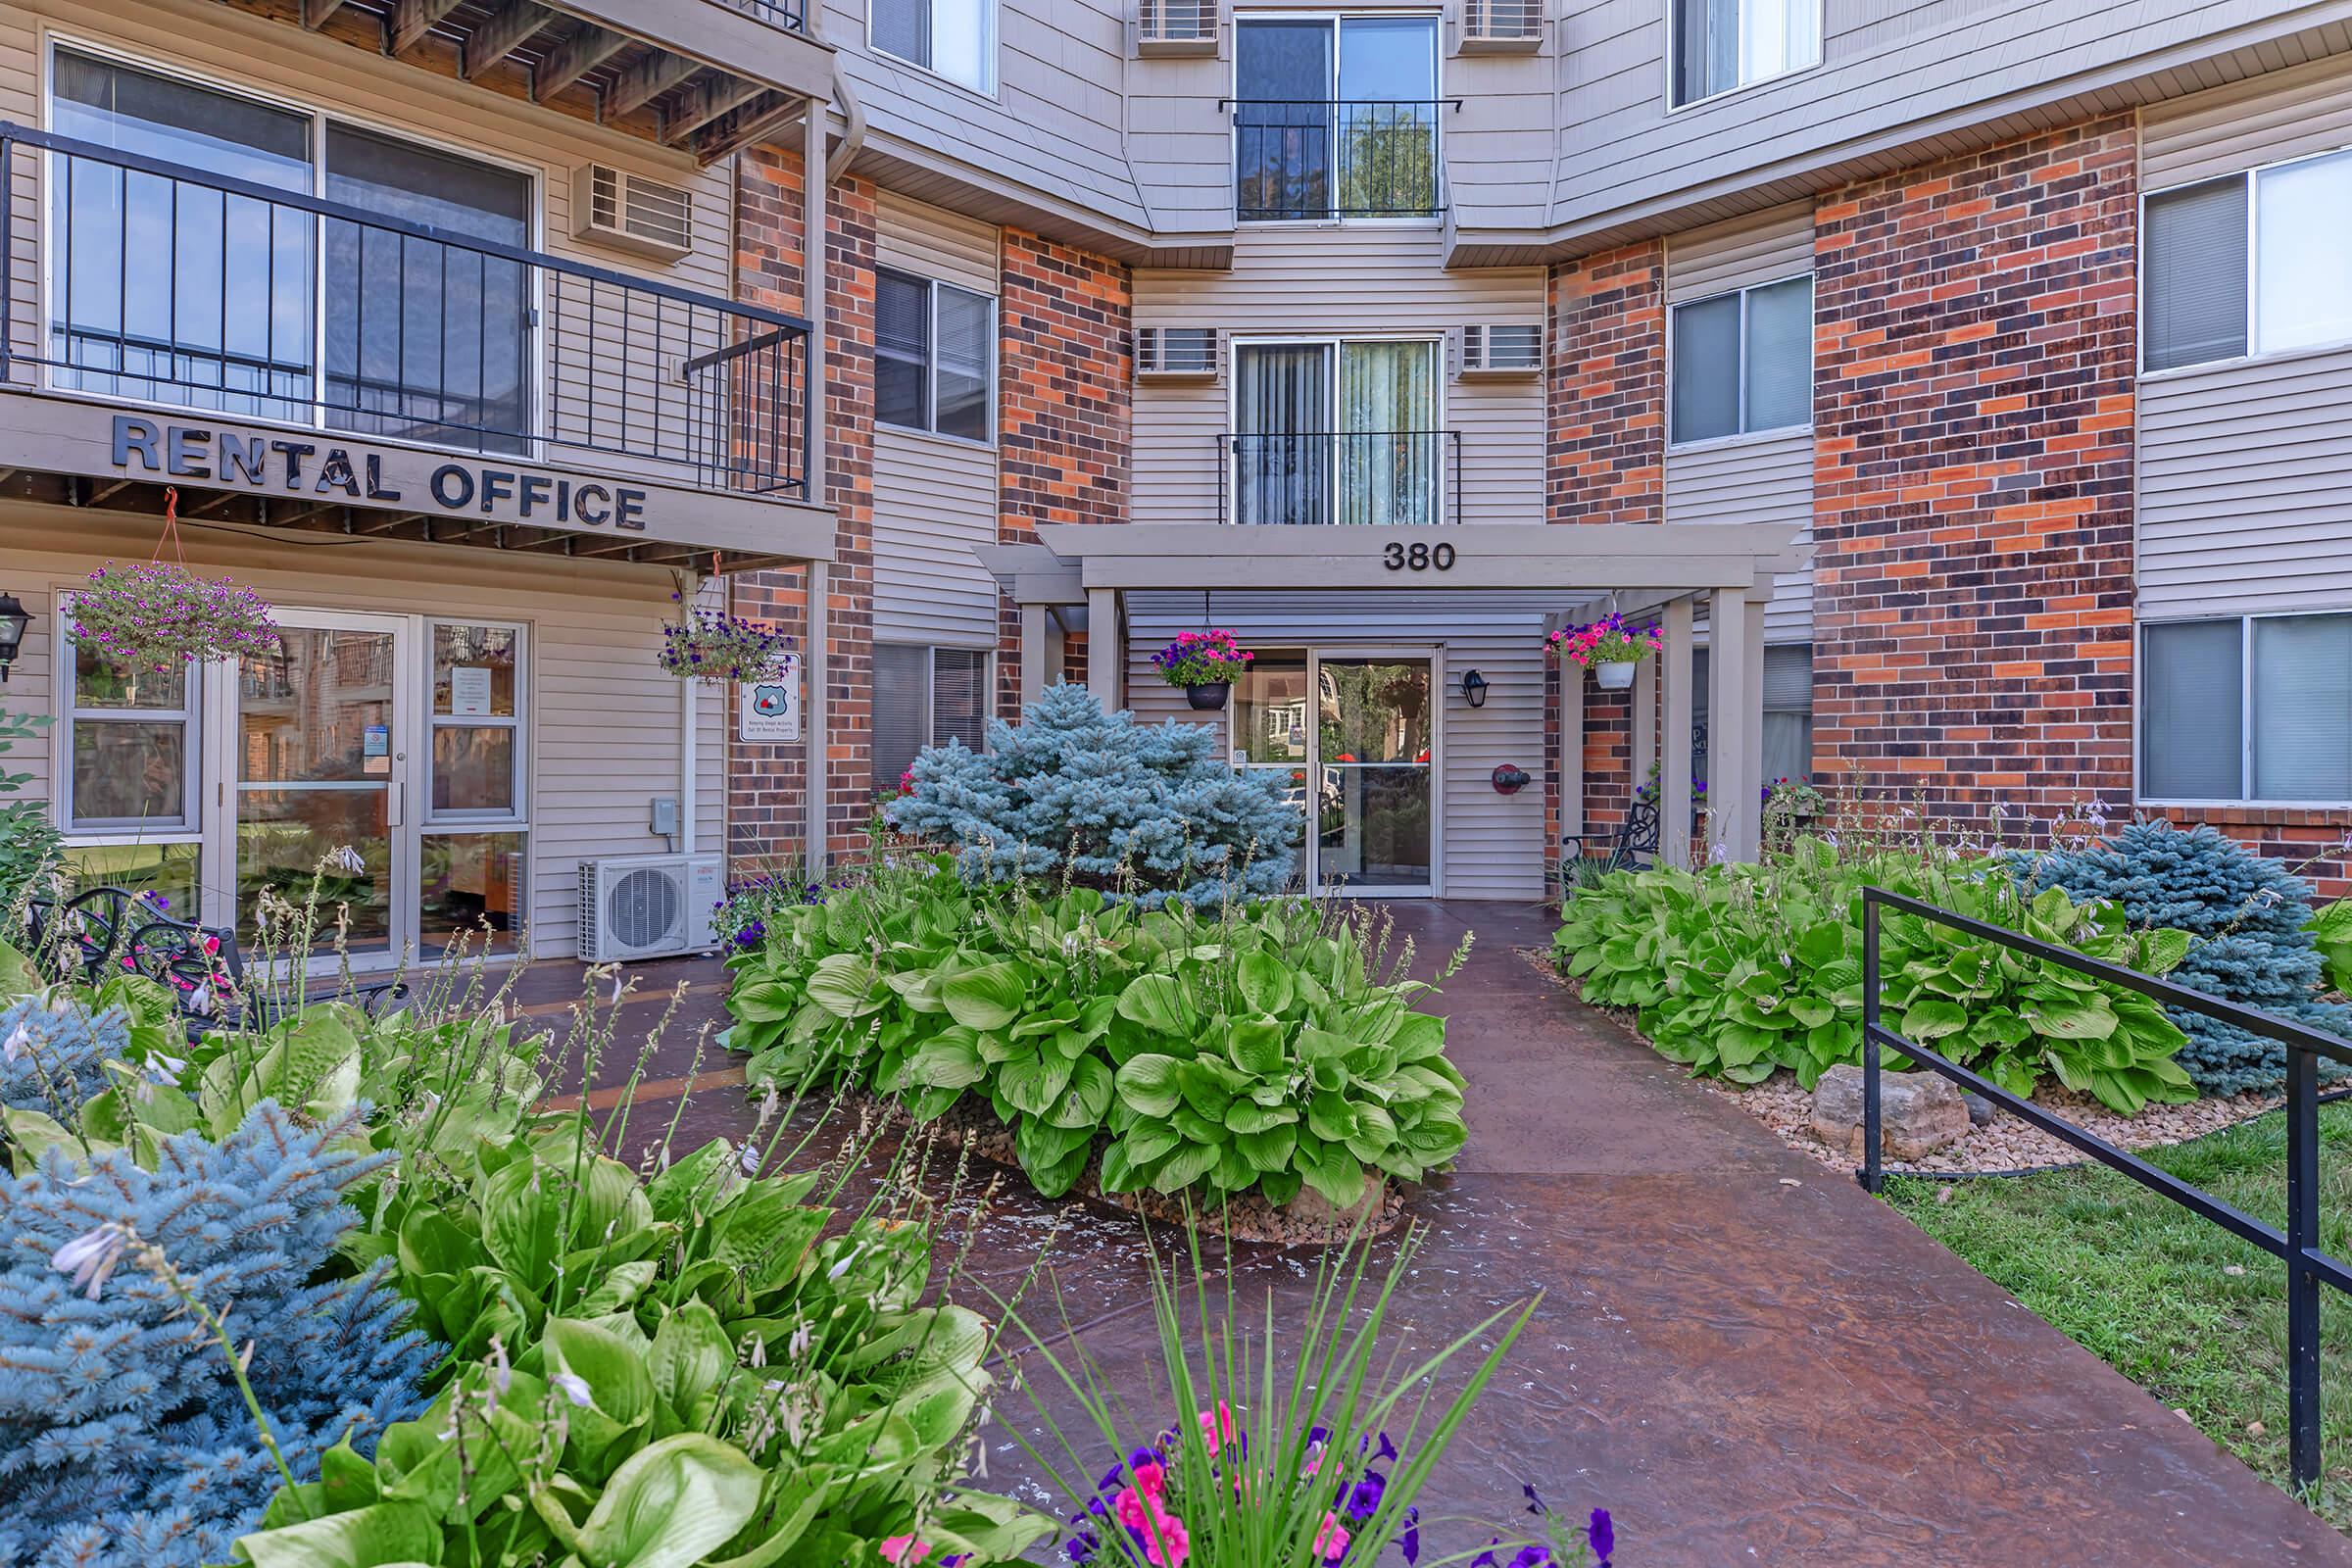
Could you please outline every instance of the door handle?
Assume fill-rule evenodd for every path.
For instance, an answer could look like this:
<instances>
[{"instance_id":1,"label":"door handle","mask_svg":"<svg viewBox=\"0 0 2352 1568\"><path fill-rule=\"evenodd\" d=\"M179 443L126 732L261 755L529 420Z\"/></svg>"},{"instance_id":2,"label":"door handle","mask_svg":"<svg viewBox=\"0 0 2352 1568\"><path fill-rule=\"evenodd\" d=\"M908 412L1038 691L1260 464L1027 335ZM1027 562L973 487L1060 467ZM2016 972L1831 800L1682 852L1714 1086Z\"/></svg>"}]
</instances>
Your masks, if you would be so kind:
<instances>
[{"instance_id":1,"label":"door handle","mask_svg":"<svg viewBox=\"0 0 2352 1568\"><path fill-rule=\"evenodd\" d=\"M387 815L386 822L388 828L399 828L405 825L405 781L395 779L387 783Z\"/></svg>"}]
</instances>

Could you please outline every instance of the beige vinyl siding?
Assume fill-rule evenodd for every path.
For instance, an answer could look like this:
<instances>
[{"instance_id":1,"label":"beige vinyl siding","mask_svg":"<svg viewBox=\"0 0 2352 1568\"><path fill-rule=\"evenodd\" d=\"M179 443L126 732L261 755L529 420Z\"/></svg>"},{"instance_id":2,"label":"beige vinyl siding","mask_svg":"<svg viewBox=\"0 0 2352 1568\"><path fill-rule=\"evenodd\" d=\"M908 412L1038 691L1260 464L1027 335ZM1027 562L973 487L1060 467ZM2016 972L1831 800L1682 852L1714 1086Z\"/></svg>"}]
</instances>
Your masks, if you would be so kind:
<instances>
[{"instance_id":1,"label":"beige vinyl siding","mask_svg":"<svg viewBox=\"0 0 2352 1568\"><path fill-rule=\"evenodd\" d=\"M1800 543L1809 547L1813 498L1814 438L1808 429L1669 449L1664 464L1664 514L1666 522L1776 522L1796 528ZM1667 293L1670 304L1682 304L1733 290L1786 279L1812 270L1813 206L1805 201L1772 213L1677 236L1667 247ZM1768 642L1808 642L1812 635L1812 572L1810 566L1778 576L1765 614Z\"/></svg>"},{"instance_id":2,"label":"beige vinyl siding","mask_svg":"<svg viewBox=\"0 0 2352 1568\"><path fill-rule=\"evenodd\" d=\"M1234 629L1245 646L1257 649L1315 647L1335 656L1353 648L1431 653L1433 682L1441 707L1439 801L1441 896L1459 899L1535 899L1544 896L1543 696L1544 616L1558 596L1539 593L1451 593L1433 591L1390 593L1219 593L1211 608L1215 624ZM1195 713L1182 691L1162 683L1149 656L1177 633L1202 624L1198 595L1139 593L1128 595L1128 700L1139 720L1211 721L1226 736L1227 712ZM1511 797L1493 789L1493 770L1513 763L1539 780ZM1460 697L1461 676L1476 667L1490 682L1486 705L1474 710Z\"/></svg>"},{"instance_id":3,"label":"beige vinyl siding","mask_svg":"<svg viewBox=\"0 0 2352 1568\"><path fill-rule=\"evenodd\" d=\"M1459 328L1470 323L1544 324L1546 283L1542 269L1449 271L1443 266L1444 236L1435 225L1320 225L1242 229L1233 269L1223 273L1138 270L1134 274L1134 322L1139 326L1207 326L1226 334L1220 376L1213 384L1138 379L1133 410L1134 521L1216 521L1221 436L1228 430L1233 337L1445 335L1440 386L1444 427L1460 432L1462 492L1456 517L1463 522L1528 522L1542 519L1546 430L1543 375L1488 379L1455 378Z\"/></svg>"},{"instance_id":4,"label":"beige vinyl siding","mask_svg":"<svg viewBox=\"0 0 2352 1568\"><path fill-rule=\"evenodd\" d=\"M338 41L202 0L8 0L0 5L0 118L44 126L45 37L118 54L149 67L259 95L296 109L323 109L343 121L523 171L533 178L540 206L535 249L612 271L660 280L724 301L731 294L733 250L730 165L700 170L689 157L400 62L374 59ZM542 274L540 350L549 371L537 412L565 439L612 447L624 416L639 428L662 427L664 448L682 450L689 392L675 371L684 357L719 345L717 321L704 313L691 339L677 304L666 305L660 327L642 299L624 322L616 290L602 289L591 333L584 286L572 280L556 300L552 274ZM572 236L572 172L589 162L604 163L683 188L691 194L695 246L688 258L667 267ZM22 153L13 166L17 251L11 263L12 315L20 347L38 341L39 298L36 273L42 159ZM656 472L660 465L558 448L566 463Z\"/></svg>"},{"instance_id":5,"label":"beige vinyl siding","mask_svg":"<svg viewBox=\"0 0 2352 1568\"><path fill-rule=\"evenodd\" d=\"M998 632L996 584L972 549L997 542L1000 472L996 448L924 433L900 430L877 422L874 433L874 629L877 640L993 647ZM879 263L996 297L1000 294L1001 233L993 226L883 190L877 202L876 248Z\"/></svg>"},{"instance_id":6,"label":"beige vinyl siding","mask_svg":"<svg viewBox=\"0 0 2352 1568\"><path fill-rule=\"evenodd\" d=\"M663 626L674 612L669 573L559 556L209 532L187 536L189 564L204 575L231 574L279 607L524 623L530 705L525 798L529 805L530 916L535 952L558 956L574 952L577 864L583 858L660 852L665 844L648 831L650 798L678 794L682 777L682 683L658 667ZM55 598L107 559L134 559L153 547L154 520L16 504L0 509L0 574L39 617L6 692L8 708L51 710L50 675ZM697 846L709 851L723 847L724 767L731 691L705 685L697 696ZM52 780L50 737L9 754L10 766L33 772L43 794ZM411 811L421 811L424 771L412 764Z\"/></svg>"},{"instance_id":7,"label":"beige vinyl siding","mask_svg":"<svg viewBox=\"0 0 2352 1568\"><path fill-rule=\"evenodd\" d=\"M2165 371L2141 378L2137 407L2137 599L2143 617L2273 610L2341 609L2352 605L2352 345ZM2143 187L2154 190L2352 144L2352 62L2332 62L2196 95L2146 113L2142 146Z\"/></svg>"}]
</instances>

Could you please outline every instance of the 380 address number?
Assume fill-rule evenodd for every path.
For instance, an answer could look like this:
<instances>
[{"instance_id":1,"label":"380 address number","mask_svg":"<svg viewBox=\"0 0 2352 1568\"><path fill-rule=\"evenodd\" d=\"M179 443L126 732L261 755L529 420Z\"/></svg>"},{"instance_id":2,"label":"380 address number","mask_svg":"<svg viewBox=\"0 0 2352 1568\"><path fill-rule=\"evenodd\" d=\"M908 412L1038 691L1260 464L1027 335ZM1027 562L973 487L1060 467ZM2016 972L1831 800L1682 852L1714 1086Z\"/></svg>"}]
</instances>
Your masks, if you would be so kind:
<instances>
[{"instance_id":1,"label":"380 address number","mask_svg":"<svg viewBox=\"0 0 2352 1568\"><path fill-rule=\"evenodd\" d=\"M1389 570L1449 570L1455 563L1455 547L1448 542L1433 546L1417 542L1408 546L1400 542L1389 542L1384 549L1384 564Z\"/></svg>"}]
</instances>

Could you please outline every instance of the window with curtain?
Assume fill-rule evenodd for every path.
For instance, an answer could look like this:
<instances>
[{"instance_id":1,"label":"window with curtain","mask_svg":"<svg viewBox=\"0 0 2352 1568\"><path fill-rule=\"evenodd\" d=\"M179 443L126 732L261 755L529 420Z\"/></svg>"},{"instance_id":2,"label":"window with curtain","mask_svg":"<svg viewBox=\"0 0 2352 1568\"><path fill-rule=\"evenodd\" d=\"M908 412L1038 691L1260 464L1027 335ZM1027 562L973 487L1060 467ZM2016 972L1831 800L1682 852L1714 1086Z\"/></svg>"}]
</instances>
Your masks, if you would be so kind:
<instances>
[{"instance_id":1,"label":"window with curtain","mask_svg":"<svg viewBox=\"0 0 2352 1568\"><path fill-rule=\"evenodd\" d=\"M1439 150L1438 24L1435 16L1352 16L1241 21L1236 24L1234 128L1237 218L1245 221L1428 217L1442 211Z\"/></svg>"},{"instance_id":2,"label":"window with curtain","mask_svg":"<svg viewBox=\"0 0 2352 1568\"><path fill-rule=\"evenodd\" d=\"M994 439L995 299L973 291L888 269L876 269L876 419L885 424L986 443Z\"/></svg>"},{"instance_id":3,"label":"window with curtain","mask_svg":"<svg viewBox=\"0 0 2352 1568\"><path fill-rule=\"evenodd\" d=\"M874 651L872 786L877 794L897 789L902 776L924 748L957 740L975 751L985 749L991 657L988 651L925 645L876 644Z\"/></svg>"},{"instance_id":4,"label":"window with curtain","mask_svg":"<svg viewBox=\"0 0 2352 1568\"><path fill-rule=\"evenodd\" d=\"M1673 101L1676 107L1818 64L1822 57L1822 0L1673 0Z\"/></svg>"},{"instance_id":5,"label":"window with curtain","mask_svg":"<svg viewBox=\"0 0 2352 1568\"><path fill-rule=\"evenodd\" d=\"M875 51L921 68L979 93L995 91L996 0L871 0L868 42Z\"/></svg>"},{"instance_id":6,"label":"window with curtain","mask_svg":"<svg viewBox=\"0 0 2352 1568\"><path fill-rule=\"evenodd\" d=\"M1439 426L1439 345L1430 339L1235 345L1234 516L1248 523L1430 524L1441 521L1449 437Z\"/></svg>"},{"instance_id":7,"label":"window with curtain","mask_svg":"<svg viewBox=\"0 0 2352 1568\"><path fill-rule=\"evenodd\" d=\"M2352 153L2331 153L2151 194L2144 205L2143 362L2150 371L2352 341Z\"/></svg>"},{"instance_id":8,"label":"window with curtain","mask_svg":"<svg viewBox=\"0 0 2352 1568\"><path fill-rule=\"evenodd\" d=\"M2341 804L2352 800L2352 613L2224 618L2148 624L2142 627L2140 669L2140 796L2157 801Z\"/></svg>"},{"instance_id":9,"label":"window with curtain","mask_svg":"<svg viewBox=\"0 0 2352 1568\"><path fill-rule=\"evenodd\" d=\"M1810 273L1677 305L1673 310L1670 404L1673 442L1686 443L1808 425L1812 417L1812 279Z\"/></svg>"}]
</instances>

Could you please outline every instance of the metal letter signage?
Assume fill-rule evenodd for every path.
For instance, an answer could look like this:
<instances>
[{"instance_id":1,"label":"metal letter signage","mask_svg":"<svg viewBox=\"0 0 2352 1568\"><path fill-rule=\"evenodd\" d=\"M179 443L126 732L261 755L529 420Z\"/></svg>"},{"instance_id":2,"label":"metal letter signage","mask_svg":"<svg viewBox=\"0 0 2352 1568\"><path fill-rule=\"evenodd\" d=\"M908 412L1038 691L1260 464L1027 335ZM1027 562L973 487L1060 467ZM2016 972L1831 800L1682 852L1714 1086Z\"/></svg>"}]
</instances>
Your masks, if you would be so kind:
<instances>
[{"instance_id":1,"label":"metal letter signage","mask_svg":"<svg viewBox=\"0 0 2352 1568\"><path fill-rule=\"evenodd\" d=\"M786 653L774 677L739 683L739 712L738 739L746 743L795 743L801 736L800 656L796 653Z\"/></svg>"},{"instance_id":2,"label":"metal letter signage","mask_svg":"<svg viewBox=\"0 0 2352 1568\"><path fill-rule=\"evenodd\" d=\"M1383 562L1389 570L1449 570L1455 564L1455 547L1449 543L1440 543L1434 546L1420 542L1409 544L1391 541L1383 547Z\"/></svg>"}]
</instances>

